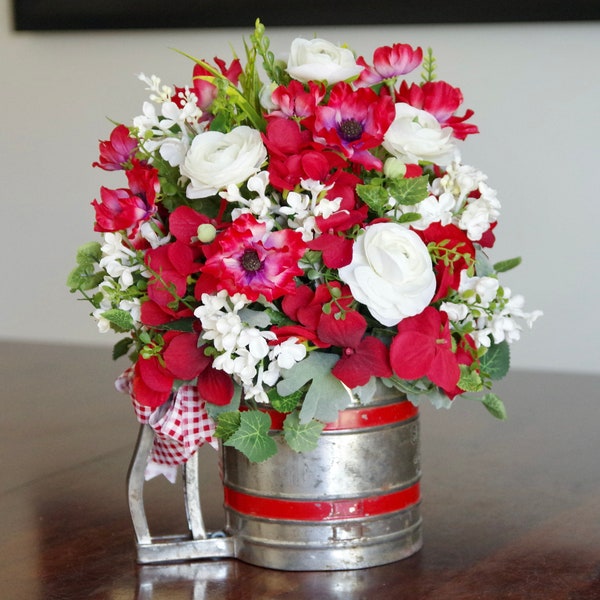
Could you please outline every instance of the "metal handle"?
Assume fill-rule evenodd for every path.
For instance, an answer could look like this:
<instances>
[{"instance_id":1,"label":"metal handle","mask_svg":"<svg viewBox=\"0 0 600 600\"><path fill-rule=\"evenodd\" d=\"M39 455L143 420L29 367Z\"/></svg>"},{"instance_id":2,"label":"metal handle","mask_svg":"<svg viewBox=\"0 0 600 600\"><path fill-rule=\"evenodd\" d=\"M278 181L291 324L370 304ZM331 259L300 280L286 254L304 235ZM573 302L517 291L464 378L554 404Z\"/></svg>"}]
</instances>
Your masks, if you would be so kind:
<instances>
[{"instance_id":1,"label":"metal handle","mask_svg":"<svg viewBox=\"0 0 600 600\"><path fill-rule=\"evenodd\" d=\"M198 469L198 455L197 451L183 466L184 500L189 534L170 536L151 536L144 505L145 468L152 449L155 433L149 425L141 425L139 434L127 477L129 506L136 539L137 553L137 561L142 564L190 560L209 558L230 558L235 556L233 538L221 532L206 533L201 510Z\"/></svg>"}]
</instances>

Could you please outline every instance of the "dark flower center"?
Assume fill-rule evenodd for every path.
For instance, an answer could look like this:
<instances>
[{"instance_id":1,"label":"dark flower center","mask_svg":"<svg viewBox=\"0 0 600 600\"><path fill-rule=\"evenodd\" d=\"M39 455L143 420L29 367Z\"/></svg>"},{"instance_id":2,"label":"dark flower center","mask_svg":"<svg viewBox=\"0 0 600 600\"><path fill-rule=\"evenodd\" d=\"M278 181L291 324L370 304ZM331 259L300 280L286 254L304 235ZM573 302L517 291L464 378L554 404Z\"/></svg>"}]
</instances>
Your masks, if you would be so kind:
<instances>
[{"instance_id":1,"label":"dark flower center","mask_svg":"<svg viewBox=\"0 0 600 600\"><path fill-rule=\"evenodd\" d=\"M246 271L253 272L259 271L262 265L259 257L257 252L252 249L247 249L242 256L241 262L242 266Z\"/></svg>"},{"instance_id":2,"label":"dark flower center","mask_svg":"<svg viewBox=\"0 0 600 600\"><path fill-rule=\"evenodd\" d=\"M341 137L346 141L353 141L360 138L362 134L363 130L363 126L356 119L351 118L341 121L339 128L339 132Z\"/></svg>"}]
</instances>

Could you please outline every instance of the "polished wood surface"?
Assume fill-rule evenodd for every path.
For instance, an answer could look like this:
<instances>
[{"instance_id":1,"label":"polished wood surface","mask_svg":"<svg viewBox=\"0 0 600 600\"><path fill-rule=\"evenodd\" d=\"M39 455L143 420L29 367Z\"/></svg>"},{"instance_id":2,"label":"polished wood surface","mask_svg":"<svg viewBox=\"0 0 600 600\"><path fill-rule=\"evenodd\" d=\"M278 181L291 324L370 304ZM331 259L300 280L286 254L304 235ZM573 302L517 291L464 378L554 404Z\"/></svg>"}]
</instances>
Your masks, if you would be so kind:
<instances>
[{"instance_id":1,"label":"polished wood surface","mask_svg":"<svg viewBox=\"0 0 600 600\"><path fill-rule=\"evenodd\" d=\"M585 600L600 599L600 376L515 371L496 387L508 406L509 421L497 422L483 408L461 400L449 412L423 407L422 422L424 548L417 555L395 564L363 570L316 573L288 573L254 567L235 560L206 561L166 566L136 566L133 536L126 499L125 477L138 429L127 398L113 390L112 381L126 364L112 363L107 349L3 342L0 346L0 387L2 414L0 421L0 595L3 600L142 600L151 599L236 600L423 599L440 600L503 599ZM150 523L155 533L177 533L183 529L184 520L180 486L154 479L145 489ZM207 527L217 529L222 525L221 494L214 450L201 449L202 494Z\"/></svg>"}]
</instances>

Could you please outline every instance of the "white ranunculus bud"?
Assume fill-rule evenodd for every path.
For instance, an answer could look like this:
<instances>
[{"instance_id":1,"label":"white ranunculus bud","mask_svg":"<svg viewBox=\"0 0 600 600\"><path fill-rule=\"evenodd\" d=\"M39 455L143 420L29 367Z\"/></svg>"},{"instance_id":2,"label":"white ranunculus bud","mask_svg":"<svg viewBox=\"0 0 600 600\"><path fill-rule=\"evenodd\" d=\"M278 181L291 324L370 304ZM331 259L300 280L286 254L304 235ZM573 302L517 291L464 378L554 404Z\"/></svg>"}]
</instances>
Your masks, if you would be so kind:
<instances>
[{"instance_id":1,"label":"white ranunculus bud","mask_svg":"<svg viewBox=\"0 0 600 600\"><path fill-rule=\"evenodd\" d=\"M240 184L259 171L261 166L267 158L267 151L262 141L260 132L246 126L240 126L227 133L212 131L204 132L195 137L180 168L181 174L190 179L186 192L187 197L191 199L208 197L216 194L231 184Z\"/></svg>"},{"instance_id":2,"label":"white ranunculus bud","mask_svg":"<svg viewBox=\"0 0 600 600\"><path fill-rule=\"evenodd\" d=\"M352 52L348 49L337 46L328 41L317 38L309 40L301 38L295 38L292 43L287 65L287 72L292 78L302 82L315 81L326 82L330 85L357 77L363 69L356 61Z\"/></svg>"},{"instance_id":3,"label":"white ranunculus bud","mask_svg":"<svg viewBox=\"0 0 600 600\"><path fill-rule=\"evenodd\" d=\"M367 227L364 233L358 237L353 246L352 262L339 270L340 278L349 285L355 299L365 305L373 316L384 326L393 326L404 318L419 314L427 307L435 292L436 282L430 255L425 244L416 233L399 224L382 222Z\"/></svg>"}]
</instances>

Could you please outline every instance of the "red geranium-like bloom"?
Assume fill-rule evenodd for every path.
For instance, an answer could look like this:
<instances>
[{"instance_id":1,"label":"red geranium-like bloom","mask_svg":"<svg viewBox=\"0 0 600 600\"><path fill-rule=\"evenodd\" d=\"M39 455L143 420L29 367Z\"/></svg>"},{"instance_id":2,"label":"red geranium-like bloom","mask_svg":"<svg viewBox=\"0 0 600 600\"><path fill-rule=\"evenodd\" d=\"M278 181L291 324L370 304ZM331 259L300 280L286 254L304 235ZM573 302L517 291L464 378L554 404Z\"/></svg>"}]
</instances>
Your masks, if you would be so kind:
<instances>
[{"instance_id":1,"label":"red geranium-like bloom","mask_svg":"<svg viewBox=\"0 0 600 600\"><path fill-rule=\"evenodd\" d=\"M423 53L421 47L414 49L408 44L402 44L398 43L391 46L380 47L375 50L373 56L373 67L369 66L361 55L357 60L357 64L365 67L354 84L358 87L365 87L374 85L387 79L391 79L410 72L420 65L423 57Z\"/></svg>"},{"instance_id":2,"label":"red geranium-like bloom","mask_svg":"<svg viewBox=\"0 0 600 600\"><path fill-rule=\"evenodd\" d=\"M133 168L126 173L130 189L120 189L112 190L102 187L100 191L102 203L95 200L91 203L95 210L96 216L96 222L93 230L100 232L113 232L123 230L127 231L129 237L134 237L141 223L151 218L158 211L155 202L156 195L160 188L157 170L135 161Z\"/></svg>"},{"instance_id":3,"label":"red geranium-like bloom","mask_svg":"<svg viewBox=\"0 0 600 600\"><path fill-rule=\"evenodd\" d=\"M450 393L455 389L460 377L460 370L457 357L452 348L452 343L447 313L439 311L432 307L427 307L418 315L403 319L398 325L398 332L390 345L390 360L393 371L400 379L413 380L427 376L435 385Z\"/></svg>"},{"instance_id":4,"label":"red geranium-like bloom","mask_svg":"<svg viewBox=\"0 0 600 600\"><path fill-rule=\"evenodd\" d=\"M405 102L418 109L426 111L432 114L442 126L452 127L454 136L458 139L463 140L469 135L479 133L478 126L464 122L474 115L474 111L468 109L462 117L454 116L463 100L462 91L443 81L433 81L419 85L414 83L410 86L403 80L397 98L397 102Z\"/></svg>"},{"instance_id":5,"label":"red geranium-like bloom","mask_svg":"<svg viewBox=\"0 0 600 600\"><path fill-rule=\"evenodd\" d=\"M342 318L335 318L340 314L340 310L333 310L328 314L321 314L317 331L320 340L342 348L342 355L332 369L331 373L351 389L367 384L372 376L386 378L392 375L388 354L388 349L382 341L372 336L365 336L367 325L365 318L359 313L355 311L347 311Z\"/></svg>"},{"instance_id":6,"label":"red geranium-like bloom","mask_svg":"<svg viewBox=\"0 0 600 600\"><path fill-rule=\"evenodd\" d=\"M197 252L190 246L178 240L146 251L145 262L152 274L148 283L148 297L164 311L170 314L181 315L180 299L186 296L188 281L188 277L201 269L200 264L196 261Z\"/></svg>"},{"instance_id":7,"label":"red geranium-like bloom","mask_svg":"<svg viewBox=\"0 0 600 600\"><path fill-rule=\"evenodd\" d=\"M172 392L175 380L191 381L197 378L197 385L200 396L207 402L219 405L225 405L232 399L234 389L231 379L226 373L212 369L212 359L204 354L204 346L198 346L199 334L171 331L164 334L165 344L160 356L152 356L147 358L139 357L134 367L133 392L137 401L154 409L167 401Z\"/></svg>"},{"instance_id":8,"label":"red geranium-like bloom","mask_svg":"<svg viewBox=\"0 0 600 600\"><path fill-rule=\"evenodd\" d=\"M390 96L379 96L371 88L361 88L354 91L349 84L342 82L334 85L327 105L317 107L315 115L313 134L316 141L341 152L351 161L362 165L368 169L382 169L382 162L368 151L381 144L385 133L394 119L395 113L394 103Z\"/></svg>"},{"instance_id":9,"label":"red geranium-like bloom","mask_svg":"<svg viewBox=\"0 0 600 600\"><path fill-rule=\"evenodd\" d=\"M287 229L268 233L266 224L257 221L253 215L243 213L223 232L217 236L210 246L205 247L206 262L202 269L203 274L214 279L218 290L225 289L229 294L244 293L250 301L256 301L262 294L269 302L295 289L294 277L304 274L303 270L297 265L306 250L306 246L299 232Z\"/></svg>"},{"instance_id":10,"label":"red geranium-like bloom","mask_svg":"<svg viewBox=\"0 0 600 600\"><path fill-rule=\"evenodd\" d=\"M92 166L101 168L108 171L123 170L126 163L133 158L138 147L138 143L136 139L130 136L129 130L126 126L121 124L114 128L110 135L109 140L101 141L99 145L99 162L94 162Z\"/></svg>"}]
</instances>

